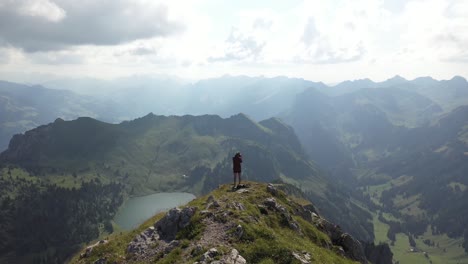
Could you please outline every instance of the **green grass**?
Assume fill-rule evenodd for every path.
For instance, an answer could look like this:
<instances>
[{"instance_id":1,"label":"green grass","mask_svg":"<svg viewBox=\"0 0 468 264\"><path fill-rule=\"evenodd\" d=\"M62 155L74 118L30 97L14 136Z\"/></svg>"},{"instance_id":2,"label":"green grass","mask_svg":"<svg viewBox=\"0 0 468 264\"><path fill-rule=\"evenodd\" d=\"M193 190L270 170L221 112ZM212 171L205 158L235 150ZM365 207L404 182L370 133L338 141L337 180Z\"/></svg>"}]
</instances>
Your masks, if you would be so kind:
<instances>
[{"instance_id":1,"label":"green grass","mask_svg":"<svg viewBox=\"0 0 468 264\"><path fill-rule=\"evenodd\" d=\"M204 251L212 247L216 247L218 251L226 253L230 252L230 248L236 248L248 263L301 263L292 256L292 252L301 252L306 251L311 254L313 263L356 263L339 255L333 249L327 249L331 244L330 239L312 224L297 216L292 217L301 227L302 235L286 226L280 214L270 210L268 215L261 214L258 205L265 199L272 196L266 190L266 185L250 182L249 193L241 194L231 191L231 185L223 185L210 194L221 204L221 210L228 213L228 217L221 216L217 219L233 226L242 225L244 233L240 238L233 235L229 237L228 246L217 241L205 247ZM187 206L194 206L199 208L191 220L191 224L176 235L182 241L180 245L170 253L162 258L158 257L147 260L154 263L193 263L199 259L200 254L193 256L191 254L193 247L201 237L205 229L200 211L206 208L208 196L202 196L188 203ZM133 237L162 217L165 213L160 213L147 221L134 231L126 233L111 235L108 244L98 246L87 259L80 259L76 255L70 263L90 263L102 257L106 257L109 262L132 262L130 257L125 251L126 247ZM288 197L283 192L274 198L290 212L300 205ZM244 204L245 210L237 210L227 205L234 201ZM233 234L235 230L229 230L227 234Z\"/></svg>"},{"instance_id":2,"label":"green grass","mask_svg":"<svg viewBox=\"0 0 468 264\"><path fill-rule=\"evenodd\" d=\"M427 231L421 236L416 240L417 246L422 250L428 253L429 256L433 263L445 263L449 264L464 263L468 263L468 254L465 253L463 248L460 246L463 241L463 238L455 239L449 238L446 234L440 235L433 235L429 226ZM435 245L434 247L426 245L423 241L427 239L433 241Z\"/></svg>"},{"instance_id":3,"label":"green grass","mask_svg":"<svg viewBox=\"0 0 468 264\"><path fill-rule=\"evenodd\" d=\"M108 261L112 263L113 261L120 262L125 260L126 252L126 246L132 241L135 236L143 231L150 226L163 217L165 213L159 213L147 220L137 228L131 231L127 232L115 232L107 237L109 242L107 244L98 246L93 249L93 253L89 258L84 260L79 258L79 254L75 255L70 261L70 263L92 263L102 257L106 257ZM103 238L97 240L89 243L91 245ZM82 253L87 248L84 244Z\"/></svg>"},{"instance_id":4,"label":"green grass","mask_svg":"<svg viewBox=\"0 0 468 264\"><path fill-rule=\"evenodd\" d=\"M400 233L396 234L396 239L394 245L392 245L386 235L389 228L387 224L383 223L378 220L378 216L375 212L373 220L375 239L375 243L385 242L389 244L394 256L393 255L394 261L399 261L400 264L426 263L441 264L447 264L468 263L468 255L460 245L463 241L463 239L453 239L444 234L442 235L433 235L429 226L425 233L417 238L415 237L416 247L420 252L409 252L410 246L408 236L405 234ZM423 241L427 239L433 241L436 246L433 247L426 245ZM384 217L389 220L399 220L388 213L384 213ZM424 252L427 252L428 258L425 256Z\"/></svg>"},{"instance_id":5,"label":"green grass","mask_svg":"<svg viewBox=\"0 0 468 264\"><path fill-rule=\"evenodd\" d=\"M412 176L403 175L397 178L392 179L382 184L368 186L362 188L364 195L370 195L371 200L375 205L383 206L380 200L383 192L392 188L395 186L399 186L403 185L412 180ZM389 177L383 174L375 174L375 172L371 170L359 170L354 173L359 173L360 177L368 178L377 177L383 179Z\"/></svg>"},{"instance_id":6,"label":"green grass","mask_svg":"<svg viewBox=\"0 0 468 264\"><path fill-rule=\"evenodd\" d=\"M404 234L399 233L397 234L396 235L396 240L394 246L391 247L392 251L394 255L394 260L399 260L400 264L425 263L429 263L429 259L428 261L424 256L422 252L410 252L409 250L410 248L408 236Z\"/></svg>"},{"instance_id":7,"label":"green grass","mask_svg":"<svg viewBox=\"0 0 468 264\"><path fill-rule=\"evenodd\" d=\"M389 226L386 224L378 220L378 216L375 212L373 215L373 222L375 239L375 243L378 244L383 242L388 243L389 243L389 239L387 237L387 233L389 229Z\"/></svg>"},{"instance_id":8,"label":"green grass","mask_svg":"<svg viewBox=\"0 0 468 264\"><path fill-rule=\"evenodd\" d=\"M402 213L406 215L418 217L422 216L427 212L419 207L420 201L420 195L414 195L407 197L405 197L401 195L397 195L393 200L394 206L397 209Z\"/></svg>"}]
</instances>

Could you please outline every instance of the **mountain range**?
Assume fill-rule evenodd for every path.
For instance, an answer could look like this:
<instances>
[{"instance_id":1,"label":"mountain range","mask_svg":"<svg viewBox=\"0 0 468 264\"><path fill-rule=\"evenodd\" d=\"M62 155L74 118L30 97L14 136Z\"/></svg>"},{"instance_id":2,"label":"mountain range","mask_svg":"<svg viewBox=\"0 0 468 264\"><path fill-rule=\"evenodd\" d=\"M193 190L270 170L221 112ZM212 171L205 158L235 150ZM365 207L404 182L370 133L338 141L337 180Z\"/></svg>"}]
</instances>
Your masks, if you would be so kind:
<instances>
[{"instance_id":1,"label":"mountain range","mask_svg":"<svg viewBox=\"0 0 468 264\"><path fill-rule=\"evenodd\" d=\"M7 191L2 194L2 237L8 237L0 243L0 253L4 260L40 260L47 264L52 259L62 260L78 249L80 244L112 230L111 218L126 197L164 191L189 191L200 196L231 180L230 156L239 149L248 157L244 174L250 181L280 181L299 187L305 198L314 202L323 215L360 240L390 243L395 259L401 263L454 263L467 261L468 233L464 224L468 219L467 206L468 112L468 84L462 76L440 81L425 77L409 80L396 76L383 82L374 82L368 79L343 82L334 86L299 79L225 76L192 83L168 78L136 81L132 78L109 82L90 80L83 82L88 88L78 89L81 85L66 80L47 83L55 89L4 82L0 82L0 142L6 149L0 156L1 176L0 184ZM34 225L32 221L17 222L19 212L25 215L29 212L45 223L51 221L50 229L32 230L23 227ZM59 222L64 233L50 240L43 237ZM76 212L76 222L53 221L58 214L71 219ZM72 211L53 211L52 207L76 209ZM83 206L93 200L92 207ZM69 197L58 201L56 196Z\"/></svg>"},{"instance_id":2,"label":"mountain range","mask_svg":"<svg viewBox=\"0 0 468 264\"><path fill-rule=\"evenodd\" d=\"M360 98L340 97L344 100L355 100L363 104L374 100L391 117L391 121L397 124L413 127L430 120L434 117L450 111L459 106L468 104L468 95L466 81L463 77L455 77L450 80L437 81L427 76L408 81L398 75L383 82L374 82L370 80L345 81L334 86L328 86L320 82L315 82L299 79L282 77L268 78L262 77L228 76L197 81L192 83L169 77L157 77L137 76L108 81L93 79L62 79L43 81L42 85L28 85L1 81L0 86L0 150L6 148L9 140L13 135L52 121L58 118L69 120L82 116L94 117L100 120L115 123L140 117L150 112L162 115L190 115L215 114L225 118L241 112L258 121L276 116L283 117L292 110L297 98L309 88L315 88L322 94L332 97L349 94L357 91Z\"/></svg>"}]
</instances>

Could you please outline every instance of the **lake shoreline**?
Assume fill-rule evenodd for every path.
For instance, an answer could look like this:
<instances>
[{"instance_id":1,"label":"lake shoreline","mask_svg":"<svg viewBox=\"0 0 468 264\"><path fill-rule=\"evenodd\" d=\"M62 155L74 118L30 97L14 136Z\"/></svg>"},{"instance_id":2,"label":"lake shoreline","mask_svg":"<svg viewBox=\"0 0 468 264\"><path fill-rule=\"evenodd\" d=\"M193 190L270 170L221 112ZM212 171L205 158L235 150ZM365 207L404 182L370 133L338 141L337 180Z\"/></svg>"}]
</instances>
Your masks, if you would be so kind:
<instances>
[{"instance_id":1,"label":"lake shoreline","mask_svg":"<svg viewBox=\"0 0 468 264\"><path fill-rule=\"evenodd\" d=\"M113 218L113 222L122 230L127 231L136 227L147 219L160 212L171 209L171 208L183 205L196 198L194 194L183 192L171 192L169 193L156 193L148 195L132 197L124 201L124 202Z\"/></svg>"}]
</instances>

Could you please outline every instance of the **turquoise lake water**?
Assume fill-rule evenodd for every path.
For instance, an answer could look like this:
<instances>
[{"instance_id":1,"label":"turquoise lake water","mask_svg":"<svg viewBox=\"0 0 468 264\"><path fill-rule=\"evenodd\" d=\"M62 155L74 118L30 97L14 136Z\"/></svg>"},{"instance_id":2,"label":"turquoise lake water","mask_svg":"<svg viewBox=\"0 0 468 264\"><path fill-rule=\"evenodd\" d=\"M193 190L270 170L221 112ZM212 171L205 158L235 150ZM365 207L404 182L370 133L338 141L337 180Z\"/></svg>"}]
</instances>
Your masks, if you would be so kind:
<instances>
[{"instance_id":1,"label":"turquoise lake water","mask_svg":"<svg viewBox=\"0 0 468 264\"><path fill-rule=\"evenodd\" d=\"M114 217L114 222L120 226L123 230L130 230L135 228L149 218L159 212L167 210L177 206L183 205L195 198L194 194L186 193L157 193L149 195L131 198L123 205Z\"/></svg>"}]
</instances>

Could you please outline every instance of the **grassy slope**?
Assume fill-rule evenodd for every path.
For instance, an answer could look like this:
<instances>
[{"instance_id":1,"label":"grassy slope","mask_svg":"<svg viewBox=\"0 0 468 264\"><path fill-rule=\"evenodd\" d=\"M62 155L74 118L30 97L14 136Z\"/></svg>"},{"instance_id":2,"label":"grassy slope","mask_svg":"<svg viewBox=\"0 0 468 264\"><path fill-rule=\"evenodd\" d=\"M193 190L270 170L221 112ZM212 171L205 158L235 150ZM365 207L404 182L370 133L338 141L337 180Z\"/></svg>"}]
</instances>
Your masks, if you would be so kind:
<instances>
[{"instance_id":1,"label":"grassy slope","mask_svg":"<svg viewBox=\"0 0 468 264\"><path fill-rule=\"evenodd\" d=\"M388 239L387 234L389 227L388 225L378 220L378 214L374 213L373 219L375 239L375 243L385 242L389 244L394 255L394 260L398 261L402 264L421 263L439 263L444 264L468 263L468 256L460 245L464 240L461 238L456 239L448 237L445 233L436 235L431 232L430 228L421 236L415 238L416 246L420 252L409 252L410 246L408 236L402 233L396 234L396 240L394 244ZM388 190L394 187L403 185L408 183L413 178L404 175L391 180L383 184L375 185L370 185L364 192L370 195L372 202L381 206L380 199L383 191ZM412 216L422 215L425 211L418 206L420 198L418 194L405 198L401 196L397 196L393 201L395 206L402 214ZM383 215L388 220L402 222L402 220L389 213L384 212ZM427 239L433 241L435 245L439 244L439 246L428 246L423 241ZM449 185L453 188L456 184L463 191L465 186L462 184L453 182ZM426 258L423 252L427 252L428 256ZM369 175L371 178L373 175Z\"/></svg>"},{"instance_id":2,"label":"grassy slope","mask_svg":"<svg viewBox=\"0 0 468 264\"><path fill-rule=\"evenodd\" d=\"M424 263L434 263L449 264L464 263L468 262L468 256L460 245L464 239L453 239L444 234L440 235L433 235L429 228L425 234L415 239L417 247L421 252L409 252L410 246L407 234L400 233L396 234L396 240L394 244L388 239L387 234L389 227L388 225L378 220L378 213L373 213L373 220L375 239L375 243L385 242L389 244L391 249L394 254L393 258L401 264ZM371 200L376 204L381 206L380 199L382 191L390 189L393 186L398 186L406 183L411 178L407 176L402 176L384 184L369 186L367 193L370 194ZM403 214L411 215L415 216L420 214L424 211L418 207L418 200L415 195L407 199L395 199L394 203L400 209ZM402 220L389 213L382 213L387 220L402 222ZM428 238L436 244L438 243L440 247L430 247L422 242ZM422 252L427 252L429 257L427 259Z\"/></svg>"},{"instance_id":3,"label":"grassy slope","mask_svg":"<svg viewBox=\"0 0 468 264\"><path fill-rule=\"evenodd\" d=\"M378 214L374 212L373 217L375 239L375 243L379 243L384 242L389 244L391 249L394 254L393 258L401 264L422 263L435 263L445 264L468 263L468 255L466 254L461 246L463 239L461 238L456 239L450 238L445 234L436 235L431 232L430 228L421 236L414 238L418 252L409 252L410 246L408 236L402 233L396 233L396 240L393 245L386 235L390 227L388 225L378 220ZM397 218L391 214L387 213L382 213L387 220L402 222L401 219ZM429 246L422 241L428 239L433 241L436 246ZM418 210L409 210L413 214L418 212ZM409 206L403 208L410 208L415 204L413 203ZM428 256L426 258L423 252L427 252ZM381 186L376 189L379 189L383 186Z\"/></svg>"},{"instance_id":4,"label":"grassy slope","mask_svg":"<svg viewBox=\"0 0 468 264\"><path fill-rule=\"evenodd\" d=\"M241 255L245 257L248 263L300 263L291 257L292 252L299 252L306 251L312 254L313 263L354 263L340 256L332 250L325 248L324 244L330 244L329 238L310 223L305 221L301 218L294 216L295 220L299 222L304 234L300 235L281 224L280 218L277 214L262 215L256 205L271 195L266 190L266 185L251 182L249 192L244 194L232 192L229 185L224 185L214 191L210 194L218 201L236 201L244 204L246 211L240 211L233 209L228 209L230 216L228 220L242 225L245 231L244 235L239 239L233 237L229 242L229 246L238 249ZM131 258L125 251L128 244L136 235L150 226L156 221L163 217L164 213L156 215L131 232L111 236L108 244L98 246L92 253L90 257L85 259L80 259L78 255L73 258L71 263L92 263L98 259L104 257L109 261L115 261L119 263L132 263ZM195 244L200 235L195 235L192 240L187 240L184 235L179 233L179 237L182 241L180 246L163 258L148 261L155 263L192 263L198 260L200 256L192 256L189 251ZM187 206L194 206L198 208L196 215L192 219L192 230L203 232L204 227L200 220L199 212L205 208L208 195L192 200ZM295 207L300 206L282 193L275 199L290 211ZM224 246L220 246L213 240L213 244L205 248L216 247L222 252L228 249ZM251 221L252 217L258 219L257 224Z\"/></svg>"},{"instance_id":5,"label":"grassy slope","mask_svg":"<svg viewBox=\"0 0 468 264\"><path fill-rule=\"evenodd\" d=\"M387 237L388 225L379 221L376 213L374 216L374 233L376 237L375 241L376 243L385 242L389 244L394 255L393 258L401 264L424 263L430 263L430 261L435 264L439 263L442 264L468 263L468 258L460 244L462 243L462 239L452 239L445 235L433 235L430 229L423 235L415 239L416 245L420 252L409 252L410 246L407 234L400 233L396 234L396 240L393 246ZM440 246L431 247L425 244L422 240L429 239ZM429 258L426 258L423 252L427 252Z\"/></svg>"}]
</instances>

